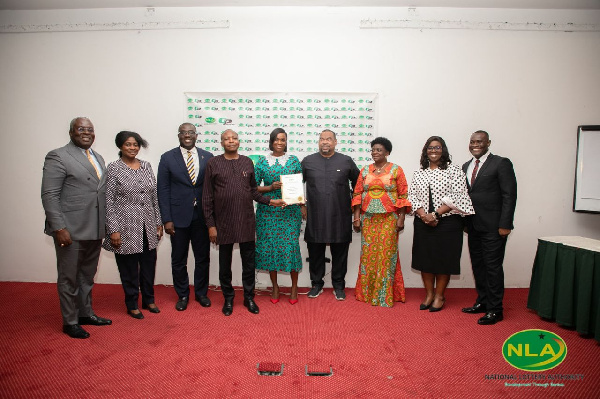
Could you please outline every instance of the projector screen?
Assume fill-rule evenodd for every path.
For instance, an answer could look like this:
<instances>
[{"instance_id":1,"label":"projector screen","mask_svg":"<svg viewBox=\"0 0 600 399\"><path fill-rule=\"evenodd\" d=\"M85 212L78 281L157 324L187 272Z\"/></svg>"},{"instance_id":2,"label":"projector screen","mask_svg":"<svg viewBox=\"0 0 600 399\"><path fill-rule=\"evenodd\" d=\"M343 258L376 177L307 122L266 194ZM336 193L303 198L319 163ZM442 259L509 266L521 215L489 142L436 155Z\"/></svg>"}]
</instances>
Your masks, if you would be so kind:
<instances>
[{"instance_id":1,"label":"projector screen","mask_svg":"<svg viewBox=\"0 0 600 399\"><path fill-rule=\"evenodd\" d=\"M600 213L600 125L578 126L577 155L573 210L576 212Z\"/></svg>"}]
</instances>

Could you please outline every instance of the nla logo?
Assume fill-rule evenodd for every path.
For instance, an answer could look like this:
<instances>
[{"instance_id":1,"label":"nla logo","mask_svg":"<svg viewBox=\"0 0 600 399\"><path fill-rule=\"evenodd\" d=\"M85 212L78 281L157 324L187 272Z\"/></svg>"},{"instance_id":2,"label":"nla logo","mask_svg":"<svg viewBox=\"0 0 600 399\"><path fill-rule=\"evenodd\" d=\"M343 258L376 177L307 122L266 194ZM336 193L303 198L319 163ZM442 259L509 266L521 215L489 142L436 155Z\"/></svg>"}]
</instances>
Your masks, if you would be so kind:
<instances>
[{"instance_id":1,"label":"nla logo","mask_svg":"<svg viewBox=\"0 0 600 399\"><path fill-rule=\"evenodd\" d=\"M511 335L504 343L502 349L504 359L511 365L516 368L521 370L534 372L548 370L558 366L565 359L567 351L566 345L563 339L555 333L544 330L524 330Z\"/></svg>"}]
</instances>

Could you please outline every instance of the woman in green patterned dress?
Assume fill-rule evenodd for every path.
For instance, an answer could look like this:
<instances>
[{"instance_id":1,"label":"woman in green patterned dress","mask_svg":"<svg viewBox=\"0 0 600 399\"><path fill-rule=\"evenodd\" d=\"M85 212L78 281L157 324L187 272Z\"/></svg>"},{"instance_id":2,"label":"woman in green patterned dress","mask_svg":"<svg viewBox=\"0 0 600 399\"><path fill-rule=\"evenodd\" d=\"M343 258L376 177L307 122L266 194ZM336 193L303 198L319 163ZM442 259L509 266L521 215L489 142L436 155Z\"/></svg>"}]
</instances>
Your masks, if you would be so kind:
<instances>
[{"instance_id":1,"label":"woman in green patterned dress","mask_svg":"<svg viewBox=\"0 0 600 399\"><path fill-rule=\"evenodd\" d=\"M270 277L273 285L271 299L274 304L278 302L280 293L277 278L277 271L290 272L292 284L289 302L293 304L298 303L297 294L298 273L302 268L302 263L299 245L299 238L302 219L306 219L306 211L304 205L290 205L283 208L265 206L258 203L256 215L256 257L255 261L256 269L269 271ZM281 199L281 185L280 176L301 173L301 164L296 156L287 154L287 135L284 129L277 128L270 134L269 148L272 152L268 155L259 159L255 166L255 174L259 192L268 197L275 199Z\"/></svg>"}]
</instances>

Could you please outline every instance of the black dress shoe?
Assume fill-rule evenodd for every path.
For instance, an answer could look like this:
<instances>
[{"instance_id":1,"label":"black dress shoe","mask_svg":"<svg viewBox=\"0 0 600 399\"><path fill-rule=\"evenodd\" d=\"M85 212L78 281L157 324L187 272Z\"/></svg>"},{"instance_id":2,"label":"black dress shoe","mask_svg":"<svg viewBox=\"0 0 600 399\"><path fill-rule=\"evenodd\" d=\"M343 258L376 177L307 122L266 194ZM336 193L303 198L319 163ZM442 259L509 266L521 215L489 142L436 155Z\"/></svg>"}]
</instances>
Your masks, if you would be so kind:
<instances>
[{"instance_id":1,"label":"black dress shoe","mask_svg":"<svg viewBox=\"0 0 600 399\"><path fill-rule=\"evenodd\" d=\"M176 304L175 307L177 311L182 311L186 310L188 305L189 297L181 297Z\"/></svg>"},{"instance_id":2,"label":"black dress shoe","mask_svg":"<svg viewBox=\"0 0 600 399\"><path fill-rule=\"evenodd\" d=\"M136 319L144 319L144 316L141 311L138 311L138 313L133 313L132 310L128 310L127 313L132 317Z\"/></svg>"},{"instance_id":3,"label":"black dress shoe","mask_svg":"<svg viewBox=\"0 0 600 399\"><path fill-rule=\"evenodd\" d=\"M222 309L222 311L225 316L229 316L232 314L233 310L233 299L228 300L226 299Z\"/></svg>"},{"instance_id":4,"label":"black dress shoe","mask_svg":"<svg viewBox=\"0 0 600 399\"><path fill-rule=\"evenodd\" d=\"M420 310L426 310L430 308L432 303L434 302L432 300L432 302L428 304L422 303L420 304L419 309Z\"/></svg>"},{"instance_id":5,"label":"black dress shoe","mask_svg":"<svg viewBox=\"0 0 600 399\"><path fill-rule=\"evenodd\" d=\"M90 334L82 328L79 324L74 324L76 325L63 325L63 333L67 334L68 335L72 338L85 339L90 337Z\"/></svg>"},{"instance_id":6,"label":"black dress shoe","mask_svg":"<svg viewBox=\"0 0 600 399\"><path fill-rule=\"evenodd\" d=\"M85 317L79 317L79 325L92 325L99 326L110 325L112 324L112 320L100 317L96 315L91 315L93 316Z\"/></svg>"},{"instance_id":7,"label":"black dress shoe","mask_svg":"<svg viewBox=\"0 0 600 399\"><path fill-rule=\"evenodd\" d=\"M465 313L471 314L486 313L486 306L480 303L476 303L471 307L462 308L462 312Z\"/></svg>"},{"instance_id":8,"label":"black dress shoe","mask_svg":"<svg viewBox=\"0 0 600 399\"><path fill-rule=\"evenodd\" d=\"M211 302L209 298L206 296L199 296L201 297L196 297L196 301L198 301L202 307L209 307L211 306Z\"/></svg>"},{"instance_id":9,"label":"black dress shoe","mask_svg":"<svg viewBox=\"0 0 600 399\"><path fill-rule=\"evenodd\" d=\"M498 322L503 320L503 313L501 312L487 312L485 315L478 320L478 324L481 325L492 325Z\"/></svg>"},{"instance_id":10,"label":"black dress shoe","mask_svg":"<svg viewBox=\"0 0 600 399\"><path fill-rule=\"evenodd\" d=\"M153 303L154 304L149 304L147 305L143 304L142 307L142 309L148 310L149 312L154 313L160 313L160 309ZM155 305L152 307L150 307L150 305Z\"/></svg>"},{"instance_id":11,"label":"black dress shoe","mask_svg":"<svg viewBox=\"0 0 600 399\"><path fill-rule=\"evenodd\" d=\"M253 299L244 299L243 305L247 307L248 311L254 314L258 314L259 312L259 308Z\"/></svg>"}]
</instances>

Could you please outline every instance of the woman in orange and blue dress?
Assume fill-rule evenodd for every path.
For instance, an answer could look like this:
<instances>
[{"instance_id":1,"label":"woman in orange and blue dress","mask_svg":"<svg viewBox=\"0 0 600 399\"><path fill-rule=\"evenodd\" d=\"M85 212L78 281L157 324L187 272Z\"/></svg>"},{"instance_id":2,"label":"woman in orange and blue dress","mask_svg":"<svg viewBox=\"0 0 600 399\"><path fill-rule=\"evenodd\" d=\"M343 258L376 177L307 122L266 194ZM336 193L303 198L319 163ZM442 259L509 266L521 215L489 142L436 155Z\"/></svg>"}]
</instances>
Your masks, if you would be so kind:
<instances>
[{"instance_id":1,"label":"woman in orange and blue dress","mask_svg":"<svg viewBox=\"0 0 600 399\"><path fill-rule=\"evenodd\" d=\"M407 198L408 187L404 173L400 166L387 161L387 156L392 152L392 144L387 138L377 137L371 143L371 155L374 163L362 169L355 188L352 203L354 214L353 226L356 232L362 231L360 264L355 291L356 299L375 306L392 307L394 302L405 302L405 291L398 250L398 242L399 232L404 229L405 214L411 210L411 205Z\"/></svg>"}]
</instances>

